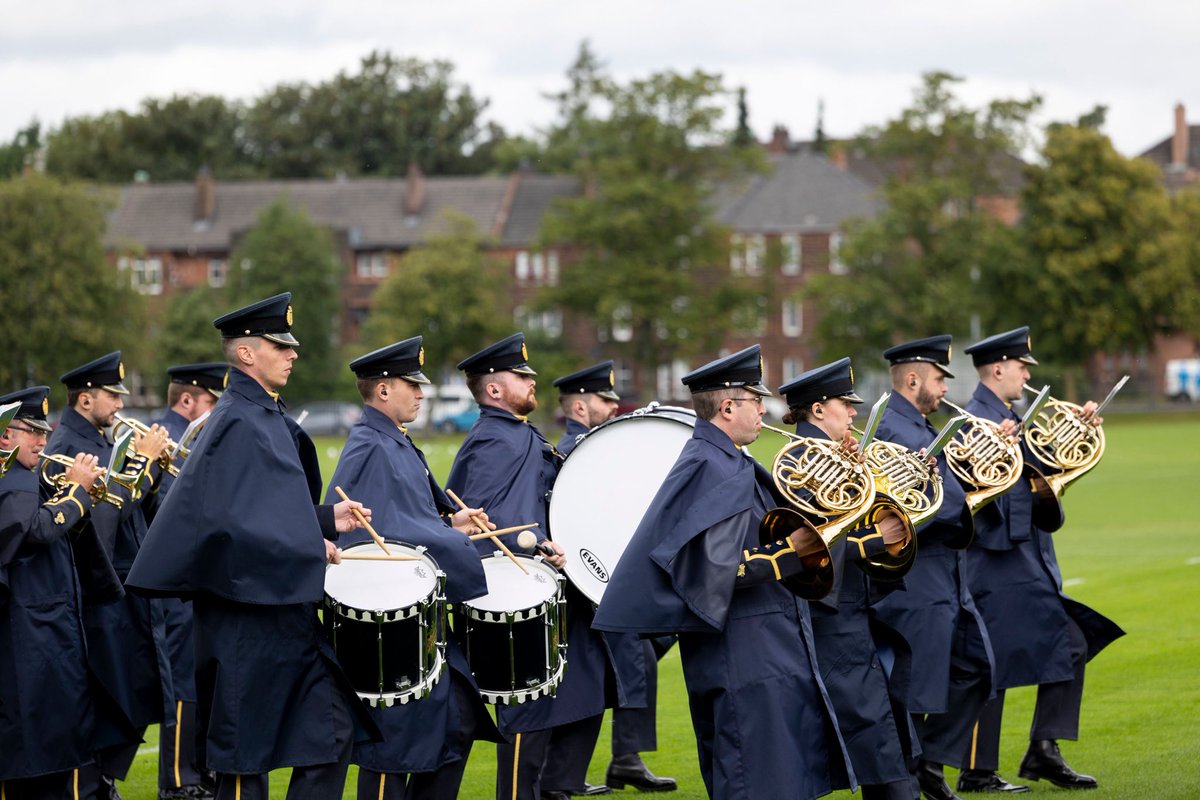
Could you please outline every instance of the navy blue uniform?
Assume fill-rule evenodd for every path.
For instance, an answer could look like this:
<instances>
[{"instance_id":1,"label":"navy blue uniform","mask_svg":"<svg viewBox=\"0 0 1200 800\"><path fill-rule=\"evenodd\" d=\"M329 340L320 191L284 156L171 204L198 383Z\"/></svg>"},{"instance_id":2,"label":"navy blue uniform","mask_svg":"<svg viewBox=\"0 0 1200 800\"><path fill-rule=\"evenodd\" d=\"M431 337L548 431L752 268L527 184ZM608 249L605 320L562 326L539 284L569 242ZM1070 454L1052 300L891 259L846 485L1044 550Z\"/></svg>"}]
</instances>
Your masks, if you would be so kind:
<instances>
[{"instance_id":1,"label":"navy blue uniform","mask_svg":"<svg viewBox=\"0 0 1200 800\"><path fill-rule=\"evenodd\" d=\"M330 485L342 487L349 496L372 509L374 526L384 535L415 546L425 546L446 576L446 594L450 604L470 600L487 594L486 578L477 549L465 535L449 526L443 514L455 510L431 474L423 454L400 428L374 407L365 406L362 420L353 426ZM501 741L471 673L459 639L452 633L447 640L448 671L425 698L389 708L373 708L368 710L385 737L382 742L357 744L351 760L360 765L359 796L377 798L382 780L384 797L455 797L473 740ZM363 529L339 537L341 547L369 539L369 534ZM409 777L399 773L429 773Z\"/></svg>"},{"instance_id":2,"label":"navy blue uniform","mask_svg":"<svg viewBox=\"0 0 1200 800\"><path fill-rule=\"evenodd\" d=\"M967 577L977 605L984 618L995 652L997 689L1036 684L1041 686L1031 739L1077 739L1085 662L1124 633L1113 621L1064 595L1052 537L1033 523L1034 497L1028 482L1023 480L976 515L976 538L966 553ZM996 770L998 758L1000 713L1003 695L992 701L982 720L978 736L968 747L968 763L976 769ZM970 413L996 422L1020 419L989 387L979 384L966 408ZM1026 446L1024 453L1027 460L1034 458Z\"/></svg>"},{"instance_id":3,"label":"navy blue uniform","mask_svg":"<svg viewBox=\"0 0 1200 800\"><path fill-rule=\"evenodd\" d=\"M572 418L566 420L565 431L556 446L557 450L565 457L573 451L577 444L580 436L587 434L590 429L582 423Z\"/></svg>"},{"instance_id":4,"label":"navy blue uniform","mask_svg":"<svg viewBox=\"0 0 1200 800\"><path fill-rule=\"evenodd\" d=\"M146 594L192 598L199 720L205 735L206 766L220 773L218 795L234 782L224 776L254 775L254 779L235 783L246 794L266 794L266 771L293 766L292 786L321 781L341 787L355 729L378 734L339 667L318 623L317 604L322 600L326 561L323 537L335 537L332 506L318 506L321 483L313 441L283 412L276 397L236 367L230 371L228 387L215 407L204 432L159 510L126 586Z\"/></svg>"},{"instance_id":5,"label":"navy blue uniform","mask_svg":"<svg viewBox=\"0 0 1200 800\"><path fill-rule=\"evenodd\" d=\"M868 606L874 584L859 565L884 545L880 536L863 541L863 548L843 537L831 547L835 568L835 582L829 596L811 603L811 622L821 677L835 709L839 726L858 780L864 787L898 783L896 796L910 798L909 773L913 754L906 700L912 653L901 635L877 619ZM827 440L829 436L816 425L803 421L796 425L796 435ZM874 583L875 591L888 591L889 584ZM856 529L847 536L863 536Z\"/></svg>"},{"instance_id":6,"label":"navy blue uniform","mask_svg":"<svg viewBox=\"0 0 1200 800\"><path fill-rule=\"evenodd\" d=\"M790 593L771 571L781 563L771 557L754 562L760 519L776 503L769 475L712 423L698 419L692 436L658 492L617 567L596 616L597 629L649 635L678 633L701 771L710 798L814 798L854 782L832 708L818 672L807 603ZM768 570L749 569L764 563Z\"/></svg>"},{"instance_id":7,"label":"navy blue uniform","mask_svg":"<svg viewBox=\"0 0 1200 800\"><path fill-rule=\"evenodd\" d=\"M103 775L124 780L146 726L163 720L164 697L172 694L162 609L157 601L128 594L109 602L91 601L85 596L84 615L89 667L98 682L96 738L97 763ZM91 512L91 521L100 540L103 553L120 579L125 580L146 534L146 524L138 503L131 502L128 491L111 482L108 490L125 501L121 509L108 502L98 504ZM101 465L107 464L113 447L101 431L71 407L62 412L60 423L49 439L44 452L72 457L81 452L96 455Z\"/></svg>"},{"instance_id":8,"label":"navy blue uniform","mask_svg":"<svg viewBox=\"0 0 1200 800\"><path fill-rule=\"evenodd\" d=\"M0 781L9 797L19 797L30 779L58 780L57 797L66 794L66 773L92 761L94 710L89 692L80 585L76 575L68 534L91 509L92 500L78 484L49 501L36 473L15 462L0 483L0 570L7 574L7 591L0 591Z\"/></svg>"},{"instance_id":9,"label":"navy blue uniform","mask_svg":"<svg viewBox=\"0 0 1200 800\"><path fill-rule=\"evenodd\" d=\"M506 411L483 405L481 415L467 435L447 479L447 486L472 507L483 507L498 528L534 522L539 542L547 538L548 496L563 458L534 425ZM540 779L552 728L603 716L606 705L605 681L609 655L602 635L591 630L591 604L567 583L567 647L568 666L555 696L496 709L500 731L509 736L522 735L519 744L498 746L498 796L509 798L514 752L519 750L520 762L517 767L518 797L536 797L542 788L578 788L544 785ZM495 549L489 538L475 542L481 554L489 554ZM517 549L515 533L503 537L509 549ZM551 774L550 779L562 779L562 774Z\"/></svg>"},{"instance_id":10,"label":"navy blue uniform","mask_svg":"<svg viewBox=\"0 0 1200 800\"><path fill-rule=\"evenodd\" d=\"M915 722L924 758L935 763L961 766L963 729L957 719L958 714L976 715L990 694L993 657L987 630L973 600L965 574L963 547L969 536L965 520L965 492L949 470L943 453L936 458L943 481L943 503L937 514L919 528L916 560L905 578L905 590L892 592L876 602L875 608L881 620L902 634L912 650L913 664L908 705ZM876 435L880 440L896 442L915 452L930 445L937 433L915 406L897 392L893 394Z\"/></svg>"}]
</instances>

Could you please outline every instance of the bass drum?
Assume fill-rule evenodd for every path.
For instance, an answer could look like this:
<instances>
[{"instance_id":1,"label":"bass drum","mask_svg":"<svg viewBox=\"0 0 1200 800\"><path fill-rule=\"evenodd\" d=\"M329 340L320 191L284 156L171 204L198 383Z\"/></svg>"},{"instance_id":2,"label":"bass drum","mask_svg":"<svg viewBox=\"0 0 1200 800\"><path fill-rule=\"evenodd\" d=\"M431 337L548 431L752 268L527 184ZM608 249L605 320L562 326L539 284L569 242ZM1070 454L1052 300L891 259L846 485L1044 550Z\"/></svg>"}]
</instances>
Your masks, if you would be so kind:
<instances>
[{"instance_id":1,"label":"bass drum","mask_svg":"<svg viewBox=\"0 0 1200 800\"><path fill-rule=\"evenodd\" d=\"M564 573L582 594L598 606L612 574L648 508L686 443L691 440L696 418L693 410L653 404L602 424L585 434L565 461L554 484L548 518L552 539L564 549L567 559Z\"/></svg>"}]
</instances>

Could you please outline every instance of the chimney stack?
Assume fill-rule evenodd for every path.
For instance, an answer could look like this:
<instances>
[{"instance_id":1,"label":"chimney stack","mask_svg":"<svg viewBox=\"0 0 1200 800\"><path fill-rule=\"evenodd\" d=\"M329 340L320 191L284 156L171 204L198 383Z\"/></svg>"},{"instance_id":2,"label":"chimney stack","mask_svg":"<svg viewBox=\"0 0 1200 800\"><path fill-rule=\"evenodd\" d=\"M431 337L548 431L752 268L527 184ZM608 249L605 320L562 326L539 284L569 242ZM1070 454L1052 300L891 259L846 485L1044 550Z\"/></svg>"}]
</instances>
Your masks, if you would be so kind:
<instances>
[{"instance_id":1,"label":"chimney stack","mask_svg":"<svg viewBox=\"0 0 1200 800\"><path fill-rule=\"evenodd\" d=\"M771 140L767 144L767 152L774 155L782 155L788 152L790 145L790 135L787 127L782 125L777 125L773 128Z\"/></svg>"},{"instance_id":2,"label":"chimney stack","mask_svg":"<svg viewBox=\"0 0 1200 800\"><path fill-rule=\"evenodd\" d=\"M195 182L196 190L196 199L194 217L194 222L203 222L210 221L215 213L215 182L208 166L203 166L197 173Z\"/></svg>"},{"instance_id":3,"label":"chimney stack","mask_svg":"<svg viewBox=\"0 0 1200 800\"><path fill-rule=\"evenodd\" d=\"M1176 170L1182 171L1188 167L1188 159L1190 146L1189 135L1189 129L1186 118L1185 108L1181 102L1175 106L1175 128L1172 143L1172 151L1171 166Z\"/></svg>"},{"instance_id":4,"label":"chimney stack","mask_svg":"<svg viewBox=\"0 0 1200 800\"><path fill-rule=\"evenodd\" d=\"M404 211L406 217L415 217L419 215L424 207L425 193L425 177L416 161L410 161L407 172L405 188Z\"/></svg>"},{"instance_id":5,"label":"chimney stack","mask_svg":"<svg viewBox=\"0 0 1200 800\"><path fill-rule=\"evenodd\" d=\"M848 156L845 147L836 143L830 146L828 155L833 165L842 171L848 170Z\"/></svg>"}]
</instances>

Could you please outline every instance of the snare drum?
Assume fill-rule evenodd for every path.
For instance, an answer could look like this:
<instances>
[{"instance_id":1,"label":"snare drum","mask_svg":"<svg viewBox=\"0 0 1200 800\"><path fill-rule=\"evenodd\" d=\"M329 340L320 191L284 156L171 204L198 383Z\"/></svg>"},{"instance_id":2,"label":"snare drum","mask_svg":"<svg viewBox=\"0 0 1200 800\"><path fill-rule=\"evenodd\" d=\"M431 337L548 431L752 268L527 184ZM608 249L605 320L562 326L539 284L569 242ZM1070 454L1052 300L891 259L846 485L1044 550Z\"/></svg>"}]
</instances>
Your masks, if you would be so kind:
<instances>
[{"instance_id":1,"label":"snare drum","mask_svg":"<svg viewBox=\"0 0 1200 800\"><path fill-rule=\"evenodd\" d=\"M530 572L526 576L502 551L482 560L489 590L487 595L457 604L465 620L465 647L468 662L484 700L491 704L514 705L554 694L562 678L566 663L565 604L561 574L541 558L520 554L514 556Z\"/></svg>"},{"instance_id":2,"label":"snare drum","mask_svg":"<svg viewBox=\"0 0 1200 800\"><path fill-rule=\"evenodd\" d=\"M387 549L394 555L414 556L414 561L350 560L326 567L324 623L337 658L358 696L372 706L390 707L426 697L442 675L445 663L445 577L424 547L416 548L390 541ZM373 541L345 547L342 554L384 554Z\"/></svg>"},{"instance_id":3,"label":"snare drum","mask_svg":"<svg viewBox=\"0 0 1200 800\"><path fill-rule=\"evenodd\" d=\"M586 598L599 605L610 578L648 508L694 431L696 415L690 409L653 405L603 423L585 434L565 461L555 482L548 514L552 538L568 554L564 573Z\"/></svg>"}]
</instances>

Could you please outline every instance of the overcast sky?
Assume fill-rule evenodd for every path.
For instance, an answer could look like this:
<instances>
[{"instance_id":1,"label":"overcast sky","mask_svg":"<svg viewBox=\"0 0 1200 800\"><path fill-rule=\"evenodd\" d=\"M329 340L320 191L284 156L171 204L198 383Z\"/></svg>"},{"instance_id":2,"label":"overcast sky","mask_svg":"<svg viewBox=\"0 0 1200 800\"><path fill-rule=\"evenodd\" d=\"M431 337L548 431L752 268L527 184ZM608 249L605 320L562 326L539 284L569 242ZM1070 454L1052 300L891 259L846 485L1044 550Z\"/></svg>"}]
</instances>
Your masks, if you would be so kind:
<instances>
[{"instance_id":1,"label":"overcast sky","mask_svg":"<svg viewBox=\"0 0 1200 800\"><path fill-rule=\"evenodd\" d=\"M664 69L720 72L729 87L747 87L752 129L764 140L776 124L788 125L794 138L809 138L814 130L818 100L824 99L826 132L833 137L853 135L866 125L883 122L908 103L923 71L943 69L967 78L959 93L971 102L1041 93L1046 102L1040 121L1071 120L1099 103L1109 106L1107 131L1121 151L1132 156L1171 134L1175 103L1190 105L1189 119L1200 124L1200 3L1169 0L1135 2L1032 0L984 3L961 0L802 2L795 0L583 0L478 2L474 0L206 0L187 2L135 0L0 0L0 143L34 117L53 128L68 116L136 108L142 98L202 92L249 100L280 81L319 81L341 70L355 71L360 58L374 48L402 55L452 61L457 79L491 102L487 115L514 133L528 133L552 120L552 109L541 94L562 88L564 71L585 38L616 77L631 79Z\"/></svg>"}]
</instances>

